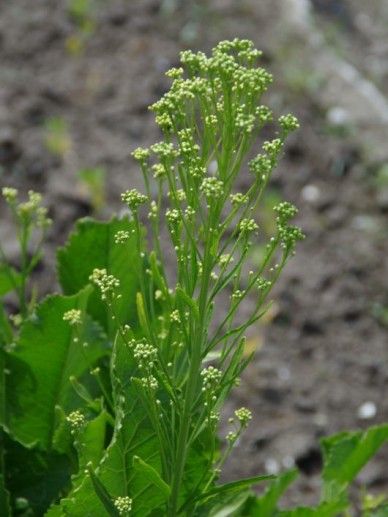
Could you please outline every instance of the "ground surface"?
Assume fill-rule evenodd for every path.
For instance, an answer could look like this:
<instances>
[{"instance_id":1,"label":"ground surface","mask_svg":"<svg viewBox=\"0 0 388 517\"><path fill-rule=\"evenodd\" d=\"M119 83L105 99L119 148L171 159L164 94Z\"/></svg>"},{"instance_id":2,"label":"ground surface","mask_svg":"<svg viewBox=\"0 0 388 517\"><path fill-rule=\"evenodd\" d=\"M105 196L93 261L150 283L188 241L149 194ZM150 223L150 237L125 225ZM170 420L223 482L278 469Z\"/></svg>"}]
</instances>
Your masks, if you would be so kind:
<instances>
[{"instance_id":1,"label":"ground surface","mask_svg":"<svg viewBox=\"0 0 388 517\"><path fill-rule=\"evenodd\" d=\"M44 292L52 289L54 246L63 243L76 218L89 214L92 209L85 188L75 179L79 168L101 166L107 170L107 201L103 216L118 208L119 192L139 183L139 174L129 156L130 150L159 138L147 108L168 87L162 72L177 63L178 50L187 47L209 49L218 40L237 36L250 38L265 51L266 64L277 76L276 86L266 100L278 112L293 110L299 117L303 127L290 143L271 187L275 196L284 196L300 206L299 222L308 236L278 285L272 323L252 333L252 337L261 347L232 403L250 406L256 415L253 424L227 467L227 478L284 468L296 461L305 474L287 499L299 503L317 500L318 439L322 435L388 420L388 344L387 340L388 272L388 180L382 169L388 154L386 146L388 79L388 11L385 0L366 3L359 0L345 2L313 0L310 20L304 0L273 1L231 0L171 2L154 0L98 1L96 13L90 13L95 27L80 51L81 39L76 23L68 14L65 1L37 0L22 0L0 3L0 184L44 192L55 223L42 267L37 273ZM387 449L364 472L359 481L372 490L388 490ZM68 126L59 136L60 153L48 150L47 120L59 116ZM0 205L0 236L13 260L17 259L6 209ZM377 414L369 419L360 418L360 407L367 402L373 403Z\"/></svg>"}]
</instances>

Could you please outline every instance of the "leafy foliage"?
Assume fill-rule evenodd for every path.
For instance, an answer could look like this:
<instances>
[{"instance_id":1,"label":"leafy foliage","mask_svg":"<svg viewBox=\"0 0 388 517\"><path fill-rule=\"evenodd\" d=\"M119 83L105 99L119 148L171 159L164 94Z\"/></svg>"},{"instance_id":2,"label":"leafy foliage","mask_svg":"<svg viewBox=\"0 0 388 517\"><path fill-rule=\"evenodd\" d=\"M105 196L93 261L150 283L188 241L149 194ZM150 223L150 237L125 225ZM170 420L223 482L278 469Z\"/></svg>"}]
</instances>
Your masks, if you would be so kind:
<instances>
[{"instance_id":1,"label":"leafy foliage","mask_svg":"<svg viewBox=\"0 0 388 517\"><path fill-rule=\"evenodd\" d=\"M46 450L51 449L56 425L56 406L60 407L66 412L73 411L81 401L76 397L70 382L70 376L80 378L107 353L105 338L97 324L87 319L82 327L75 330L62 318L65 312L72 309L79 309L85 311L90 290L87 289L72 297L54 296L47 299L38 307L34 318L24 323L14 349L7 357L7 367L9 371L6 384L7 402L5 426L14 438L27 447L38 446Z\"/></svg>"}]
</instances>

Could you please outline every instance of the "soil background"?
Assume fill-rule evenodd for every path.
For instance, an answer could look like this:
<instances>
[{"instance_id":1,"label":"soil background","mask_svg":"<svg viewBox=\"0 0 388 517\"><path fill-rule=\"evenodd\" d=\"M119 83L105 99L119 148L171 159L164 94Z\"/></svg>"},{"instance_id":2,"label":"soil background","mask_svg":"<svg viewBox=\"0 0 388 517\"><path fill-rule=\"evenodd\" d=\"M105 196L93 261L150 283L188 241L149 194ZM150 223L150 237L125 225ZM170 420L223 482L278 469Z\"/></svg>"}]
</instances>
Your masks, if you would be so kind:
<instances>
[{"instance_id":1,"label":"soil background","mask_svg":"<svg viewBox=\"0 0 388 517\"><path fill-rule=\"evenodd\" d=\"M274 296L274 308L267 322L251 331L250 344L259 350L226 412L243 404L253 409L255 419L228 464L224 476L229 479L285 469L296 463L303 474L284 499L286 503L304 504L317 502L321 461L318 438L328 434L388 421L388 338L388 143L388 6L384 0L369 2L358 0L267 0L180 0L95 0L81 22L71 11L71 2L51 0L0 0L0 185L15 186L23 192L33 189L43 193L54 222L47 244L45 258L35 274L42 295L54 289L55 247L64 243L76 219L93 213L90 192L76 175L80 169L100 167L106 170L106 200L98 216L103 218L120 209L119 193L140 183L140 174L130 157L131 149L157 141L160 136L147 107L169 88L163 72L178 63L179 50L186 48L208 51L221 39L240 37L252 39L264 52L264 63L275 75L275 84L264 100L279 114L292 111L299 117L302 128L293 136L271 184L271 199L284 197L299 206L298 222L308 235L280 281ZM388 492L388 447L362 471L357 483L373 493ZM0 238L13 262L17 263L17 249L8 212L0 200ZM270 222L269 208L264 207L259 215ZM242 175L241 189L248 180Z\"/></svg>"}]
</instances>

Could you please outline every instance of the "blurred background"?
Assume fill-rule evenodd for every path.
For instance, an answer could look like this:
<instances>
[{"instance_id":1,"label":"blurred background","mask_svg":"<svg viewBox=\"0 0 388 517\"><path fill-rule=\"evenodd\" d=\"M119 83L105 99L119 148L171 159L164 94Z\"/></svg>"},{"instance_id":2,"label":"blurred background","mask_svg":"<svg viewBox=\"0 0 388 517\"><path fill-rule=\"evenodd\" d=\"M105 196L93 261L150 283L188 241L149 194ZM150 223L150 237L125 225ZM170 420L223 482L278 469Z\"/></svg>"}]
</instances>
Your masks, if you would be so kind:
<instances>
[{"instance_id":1,"label":"blurred background","mask_svg":"<svg viewBox=\"0 0 388 517\"><path fill-rule=\"evenodd\" d=\"M315 503L320 465L319 437L345 429L357 428L388 420L388 23L388 1L376 0L142 0L0 0L0 185L42 191L54 222L46 248L46 256L35 274L42 295L53 290L55 248L64 242L76 219L90 214L105 217L120 209L119 192L141 184L137 168L129 154L138 145L147 145L161 138L147 107L165 92L169 84L163 73L178 62L179 50L189 48L208 51L221 39L239 37L251 39L264 53L263 63L275 76L275 84L264 100L278 115L290 111L298 116L302 126L290 141L258 215L269 234L273 226L272 206L283 196L300 207L298 221L307 235L279 284L271 313L249 336L248 347L258 352L227 410L243 404L253 409L255 419L227 466L227 479L265 472L274 473L296 463L304 474L288 495L288 503ZM363 472L358 483L373 493L388 490L387 447ZM0 238L13 262L19 259L8 212L0 200Z\"/></svg>"}]
</instances>

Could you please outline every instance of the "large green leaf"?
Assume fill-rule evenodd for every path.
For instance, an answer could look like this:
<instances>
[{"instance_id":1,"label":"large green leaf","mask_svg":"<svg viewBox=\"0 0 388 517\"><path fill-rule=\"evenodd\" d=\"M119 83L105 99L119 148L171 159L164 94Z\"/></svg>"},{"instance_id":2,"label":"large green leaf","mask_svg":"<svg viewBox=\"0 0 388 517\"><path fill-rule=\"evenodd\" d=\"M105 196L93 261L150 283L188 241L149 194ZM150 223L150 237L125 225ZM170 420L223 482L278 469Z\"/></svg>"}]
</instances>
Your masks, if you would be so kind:
<instances>
[{"instance_id":1,"label":"large green leaf","mask_svg":"<svg viewBox=\"0 0 388 517\"><path fill-rule=\"evenodd\" d=\"M388 424L372 427L365 431L339 433L321 440L324 459L324 465L322 475L324 481L323 500L329 501L335 497L339 492L347 487L349 483L353 481L362 468L377 451L388 438Z\"/></svg>"},{"instance_id":2,"label":"large green leaf","mask_svg":"<svg viewBox=\"0 0 388 517\"><path fill-rule=\"evenodd\" d=\"M78 222L75 231L71 235L67 244L57 252L57 267L59 280L65 294L74 294L90 283L89 277L95 268L106 270L120 281L120 290L121 298L114 301L113 309L120 322L132 323L136 322L136 293L139 289L139 269L141 262L136 249L135 237L132 233L133 225L127 218L121 219L115 218L108 222L101 222L87 218ZM92 317L101 323L113 339L113 326L105 304L101 300L100 293L95 289L89 299L88 310ZM125 243L116 244L114 238L116 233L121 230L128 231L131 236Z\"/></svg>"},{"instance_id":3,"label":"large green leaf","mask_svg":"<svg viewBox=\"0 0 388 517\"><path fill-rule=\"evenodd\" d=\"M76 395L69 380L71 376L78 378L87 372L107 351L105 337L100 327L86 318L84 323L75 329L68 322L63 320L64 313L71 309L79 309L85 312L90 289L88 288L73 296L51 296L39 305L34 316L23 324L15 349L7 358L7 367L9 371L6 388L7 402L5 425L10 431L12 436L28 447L37 445L48 450L52 445L56 424L56 407L60 406L66 412L76 409L81 400Z\"/></svg>"},{"instance_id":4,"label":"large green leaf","mask_svg":"<svg viewBox=\"0 0 388 517\"><path fill-rule=\"evenodd\" d=\"M128 496L134 500L130 516L145 517L155 510L164 507L167 496L168 487L160 478L161 469L158 443L147 414L139 398L138 389L131 380L134 373L134 369L127 346L118 338L112 356L112 373L116 410L116 418L114 434L105 454L100 463L94 470L99 482L113 499L120 496ZM109 515L106 505L101 500L101 493L96 493L96 479L91 479L90 474L86 474L81 484L71 492L67 498L61 501L59 513L57 507L48 512L47 517L58 517L68 515L75 517L104 517Z\"/></svg>"}]
</instances>

